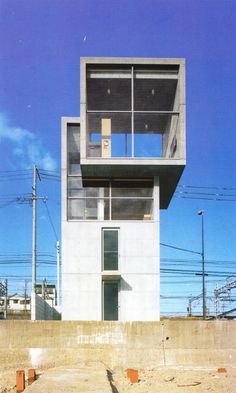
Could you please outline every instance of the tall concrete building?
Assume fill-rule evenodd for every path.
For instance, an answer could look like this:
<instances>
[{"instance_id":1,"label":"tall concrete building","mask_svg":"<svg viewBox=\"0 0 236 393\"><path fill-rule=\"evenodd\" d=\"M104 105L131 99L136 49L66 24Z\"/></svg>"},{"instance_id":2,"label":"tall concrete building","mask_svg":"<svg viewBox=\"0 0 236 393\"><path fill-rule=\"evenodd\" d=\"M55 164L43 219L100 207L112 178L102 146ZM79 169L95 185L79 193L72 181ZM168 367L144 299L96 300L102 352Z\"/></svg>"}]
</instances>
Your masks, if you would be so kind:
<instances>
[{"instance_id":1,"label":"tall concrete building","mask_svg":"<svg viewBox=\"0 0 236 393\"><path fill-rule=\"evenodd\" d=\"M160 316L160 248L159 211L168 207L185 165L185 64L183 59L105 58L81 58L81 76L80 117L62 117L62 320L114 320L127 321L140 320L144 321L158 320Z\"/></svg>"}]
</instances>

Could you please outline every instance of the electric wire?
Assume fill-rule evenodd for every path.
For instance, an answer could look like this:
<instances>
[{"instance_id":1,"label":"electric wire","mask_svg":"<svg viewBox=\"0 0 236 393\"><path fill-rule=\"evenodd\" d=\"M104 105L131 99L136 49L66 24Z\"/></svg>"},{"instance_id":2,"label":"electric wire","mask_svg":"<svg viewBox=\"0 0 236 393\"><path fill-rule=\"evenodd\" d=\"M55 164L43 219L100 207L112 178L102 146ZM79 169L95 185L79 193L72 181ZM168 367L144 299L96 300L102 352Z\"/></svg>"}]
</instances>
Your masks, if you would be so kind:
<instances>
[{"instance_id":1,"label":"electric wire","mask_svg":"<svg viewBox=\"0 0 236 393\"><path fill-rule=\"evenodd\" d=\"M192 269L188 269L189 263L193 268L193 264L197 264L201 261L193 260L185 260L165 258L161 260L161 274L162 280L161 285L168 285L171 283L185 285L196 282L200 278L196 276L196 271ZM220 187L198 186L179 185L175 194L175 198L215 201L222 201L235 202L236 200L235 188L231 187ZM215 264L223 265L228 269L225 271L209 271L208 273L212 278L216 277L218 282L222 282L224 277L228 279L235 276L235 273L231 271L226 271L234 265L234 261L208 260L205 264ZM31 179L32 170L25 171L0 171L0 181L10 181ZM42 170L40 174L45 180L60 181L60 175L55 171ZM7 195L0 197L0 208L16 202L16 195ZM199 252L161 243L162 247L167 247L181 251L202 255ZM13 267L16 262L13 257L8 259L5 255L5 259L0 259L0 265L1 262L12 265L7 267ZM55 264L55 259L52 263L53 254L47 259L43 260L39 259L39 264ZM163 300L171 299L172 300L184 298L177 295L161 295ZM50 213L47 208L47 211L49 218L55 237L58 238L52 220ZM7 275L14 280L21 280L25 278L22 276ZM31 261L25 261L22 257L19 265L23 267L24 263L31 263ZM48 276L52 280L56 281L55 276ZM216 280L207 279L207 282L216 282ZM178 315L178 310L173 313ZM164 267L168 264L169 268ZM181 280L177 279L181 277ZM13 255L13 253L8 255ZM190 298L186 296L185 298Z\"/></svg>"},{"instance_id":2,"label":"electric wire","mask_svg":"<svg viewBox=\"0 0 236 393\"><path fill-rule=\"evenodd\" d=\"M196 251L191 250L182 248L175 246L164 243L160 243L160 245L166 247L182 251L190 253L199 254L201 255L201 253Z\"/></svg>"},{"instance_id":3,"label":"electric wire","mask_svg":"<svg viewBox=\"0 0 236 393\"><path fill-rule=\"evenodd\" d=\"M47 213L48 217L50 223L54 234L56 239L56 241L58 241L58 237L55 227L53 223L52 218L49 211L47 204L47 201L45 200L43 200Z\"/></svg>"}]
</instances>

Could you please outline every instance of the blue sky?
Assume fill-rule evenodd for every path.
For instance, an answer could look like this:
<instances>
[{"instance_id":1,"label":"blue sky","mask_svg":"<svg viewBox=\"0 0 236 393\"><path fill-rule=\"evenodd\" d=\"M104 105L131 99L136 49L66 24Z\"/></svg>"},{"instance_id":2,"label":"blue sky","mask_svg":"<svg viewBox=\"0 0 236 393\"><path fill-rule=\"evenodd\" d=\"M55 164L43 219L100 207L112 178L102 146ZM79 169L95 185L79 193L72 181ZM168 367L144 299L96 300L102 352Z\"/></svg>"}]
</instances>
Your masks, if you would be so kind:
<instances>
[{"instance_id":1,"label":"blue sky","mask_svg":"<svg viewBox=\"0 0 236 393\"><path fill-rule=\"evenodd\" d=\"M9 178L10 171L30 169L35 162L44 170L60 171L60 116L79 116L80 87L79 82L79 64L81 56L168 57L186 57L187 125L187 166L179 184L197 186L225 188L236 188L235 134L236 130L236 74L235 70L236 4L234 0L153 0L141 1L107 0L103 1L87 0L0 0L0 177L0 252L4 261L9 256L31 252L32 208L28 205L13 204L5 207L3 201L9 201L8 197L31 193L32 175L29 171L26 177ZM169 209L161 213L161 242L195 250L201 250L200 218L196 215L199 209L205 209L206 259L217 263L208 266L227 272L235 271L234 264L236 256L236 202L173 198ZM201 290L200 277L180 276L179 281L172 275L165 274L162 278L161 292L163 296L199 294ZM60 184L57 180L42 179L39 185L39 195L49 197L47 204L58 236L60 238ZM56 237L49 222L44 203L40 200L38 216L38 251L54 256ZM24 276L30 277L30 265L14 265L0 264L0 276L17 276L9 280L11 289L23 292ZM187 259L186 268L199 270L199 266L195 256L162 247L162 258ZM162 310L173 309L177 312L185 307L187 299L164 300ZM55 278L55 268L42 263L39 267L39 275ZM217 281L223 285L225 278L209 277L207 286L210 296ZM230 190L232 196L236 190Z\"/></svg>"}]
</instances>

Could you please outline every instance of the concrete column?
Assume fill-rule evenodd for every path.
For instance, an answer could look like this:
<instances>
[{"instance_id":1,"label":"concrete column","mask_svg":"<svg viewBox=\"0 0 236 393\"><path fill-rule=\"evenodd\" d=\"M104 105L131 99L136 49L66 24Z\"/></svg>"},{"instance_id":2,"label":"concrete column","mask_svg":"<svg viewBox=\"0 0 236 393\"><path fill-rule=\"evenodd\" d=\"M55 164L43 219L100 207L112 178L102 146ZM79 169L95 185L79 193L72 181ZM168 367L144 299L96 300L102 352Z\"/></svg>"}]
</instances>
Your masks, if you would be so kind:
<instances>
[{"instance_id":1,"label":"concrete column","mask_svg":"<svg viewBox=\"0 0 236 393\"><path fill-rule=\"evenodd\" d=\"M160 192L159 181L159 177L154 177L153 197L153 219L159 223L160 219Z\"/></svg>"},{"instance_id":2,"label":"concrete column","mask_svg":"<svg viewBox=\"0 0 236 393\"><path fill-rule=\"evenodd\" d=\"M156 260L157 266L157 271L158 273L156 277L157 277L157 281L156 283L157 287L158 305L158 319L160 319L160 186L159 177L154 177L154 181L153 196L154 200L153 207L153 217L155 222L156 230L156 235L157 243L156 241L157 253L157 262Z\"/></svg>"},{"instance_id":3,"label":"concrete column","mask_svg":"<svg viewBox=\"0 0 236 393\"><path fill-rule=\"evenodd\" d=\"M32 291L31 294L31 320L36 320L36 295L34 291Z\"/></svg>"},{"instance_id":4,"label":"concrete column","mask_svg":"<svg viewBox=\"0 0 236 393\"><path fill-rule=\"evenodd\" d=\"M104 220L104 190L103 188L99 188L99 192L98 207L98 220Z\"/></svg>"},{"instance_id":5,"label":"concrete column","mask_svg":"<svg viewBox=\"0 0 236 393\"><path fill-rule=\"evenodd\" d=\"M86 125L87 121L86 116L86 64L83 59L81 59L80 68L81 66L80 73L80 105L81 125L80 148L81 159L87 158L86 157L86 140L87 142L86 130L87 126Z\"/></svg>"}]
</instances>

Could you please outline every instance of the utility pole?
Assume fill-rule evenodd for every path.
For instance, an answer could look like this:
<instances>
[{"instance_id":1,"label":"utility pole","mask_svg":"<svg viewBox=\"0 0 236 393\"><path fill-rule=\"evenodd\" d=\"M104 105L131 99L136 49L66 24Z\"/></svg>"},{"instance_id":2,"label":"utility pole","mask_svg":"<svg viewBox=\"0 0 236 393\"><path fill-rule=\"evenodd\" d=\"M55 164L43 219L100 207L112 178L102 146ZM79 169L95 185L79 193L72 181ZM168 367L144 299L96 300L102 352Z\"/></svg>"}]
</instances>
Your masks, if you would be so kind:
<instances>
[{"instance_id":1,"label":"utility pole","mask_svg":"<svg viewBox=\"0 0 236 393\"><path fill-rule=\"evenodd\" d=\"M33 180L32 193L33 213L32 234L32 292L35 293L36 284L37 276L37 200L40 199L46 200L48 198L46 197L38 197L37 192L37 179L38 177L41 182L41 179L39 171L36 165L34 165L33 172ZM23 198L23 200L27 200L30 198Z\"/></svg>"},{"instance_id":2,"label":"utility pole","mask_svg":"<svg viewBox=\"0 0 236 393\"><path fill-rule=\"evenodd\" d=\"M57 306L61 305L60 304L60 243L61 242L57 241Z\"/></svg>"},{"instance_id":3,"label":"utility pole","mask_svg":"<svg viewBox=\"0 0 236 393\"><path fill-rule=\"evenodd\" d=\"M34 319L33 304L33 299L36 292L37 270L36 271L37 265L37 201L38 199L47 200L47 197L39 197L37 194L37 179L41 180L40 174L38 169L36 165L34 165L33 170L33 181L32 192L30 195L24 196L19 196L17 199L18 203L32 203L33 207L32 222L32 279L31 302L31 319Z\"/></svg>"},{"instance_id":4,"label":"utility pole","mask_svg":"<svg viewBox=\"0 0 236 393\"><path fill-rule=\"evenodd\" d=\"M8 293L8 281L6 278L5 283L5 319L7 319L7 307Z\"/></svg>"},{"instance_id":5,"label":"utility pole","mask_svg":"<svg viewBox=\"0 0 236 393\"><path fill-rule=\"evenodd\" d=\"M197 214L201 216L201 224L202 242L202 250L201 254L202 258L202 300L203 316L203 320L207 319L206 318L206 302L205 283L205 256L204 237L204 210L200 210Z\"/></svg>"},{"instance_id":6,"label":"utility pole","mask_svg":"<svg viewBox=\"0 0 236 393\"><path fill-rule=\"evenodd\" d=\"M32 292L36 293L35 292L36 280L36 266L37 260L36 261L37 254L36 256L37 247L37 243L36 245L37 239L37 235L36 231L37 225L37 171L37 167L38 166L34 165L33 172L33 185L32 190L33 190L32 194L33 210L33 217L32 238Z\"/></svg>"},{"instance_id":7,"label":"utility pole","mask_svg":"<svg viewBox=\"0 0 236 393\"><path fill-rule=\"evenodd\" d=\"M24 310L26 314L27 308L27 280L25 280L24 285Z\"/></svg>"},{"instance_id":8,"label":"utility pole","mask_svg":"<svg viewBox=\"0 0 236 393\"><path fill-rule=\"evenodd\" d=\"M46 297L46 278L44 278L42 282L42 297L45 301Z\"/></svg>"},{"instance_id":9,"label":"utility pole","mask_svg":"<svg viewBox=\"0 0 236 393\"><path fill-rule=\"evenodd\" d=\"M17 201L20 203L32 203L33 207L32 233L32 293L35 293L37 274L36 267L37 269L37 199L41 199L45 201L47 200L47 196L41 197L40 198L37 194L37 179L41 180L40 174L38 169L36 165L34 165L33 170L33 179L32 194L28 196L17 197Z\"/></svg>"}]
</instances>

